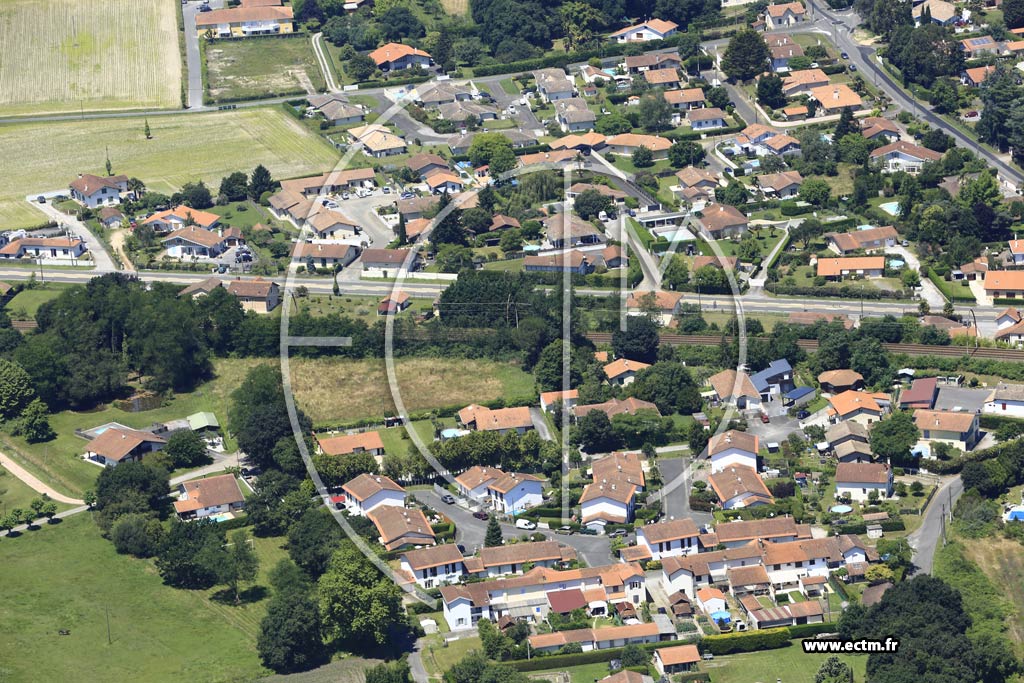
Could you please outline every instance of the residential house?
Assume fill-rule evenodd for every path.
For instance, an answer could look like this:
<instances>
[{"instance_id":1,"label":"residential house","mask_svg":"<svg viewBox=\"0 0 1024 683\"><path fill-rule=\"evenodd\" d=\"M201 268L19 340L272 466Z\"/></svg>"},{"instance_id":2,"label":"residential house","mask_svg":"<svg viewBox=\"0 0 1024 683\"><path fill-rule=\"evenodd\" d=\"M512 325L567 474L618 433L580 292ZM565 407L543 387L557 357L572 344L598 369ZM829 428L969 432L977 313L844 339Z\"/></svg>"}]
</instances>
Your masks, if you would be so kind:
<instances>
[{"instance_id":1,"label":"residential house","mask_svg":"<svg viewBox=\"0 0 1024 683\"><path fill-rule=\"evenodd\" d=\"M699 169L692 166L688 166L676 172L675 176L679 182L679 187L683 190L696 189L708 198L713 198L714 192L719 186L718 179L716 175L703 169Z\"/></svg>"},{"instance_id":2,"label":"residential house","mask_svg":"<svg viewBox=\"0 0 1024 683\"><path fill-rule=\"evenodd\" d=\"M463 191L463 181L455 174L447 170L435 170L426 176L425 181L432 194L436 195L443 194L454 194Z\"/></svg>"},{"instance_id":3,"label":"residential house","mask_svg":"<svg viewBox=\"0 0 1024 683\"><path fill-rule=\"evenodd\" d=\"M809 113L809 108L805 105L792 105L794 106L783 107L782 112L783 118L787 121L799 121L806 120Z\"/></svg>"},{"instance_id":4,"label":"residential house","mask_svg":"<svg viewBox=\"0 0 1024 683\"><path fill-rule=\"evenodd\" d=\"M16 239L4 245L0 250L0 258L7 259L17 259L24 258L74 260L82 257L87 249L85 242L77 237L46 237L42 238L30 237Z\"/></svg>"},{"instance_id":5,"label":"residential house","mask_svg":"<svg viewBox=\"0 0 1024 683\"><path fill-rule=\"evenodd\" d=\"M883 226L842 233L826 233L824 237L828 248L841 256L860 251L870 253L895 246L898 239L898 234L893 226Z\"/></svg>"},{"instance_id":6,"label":"residential house","mask_svg":"<svg viewBox=\"0 0 1024 683\"><path fill-rule=\"evenodd\" d=\"M405 165L422 179L435 171L450 171L448 163L444 158L432 153L418 153L410 157L406 160Z\"/></svg>"},{"instance_id":7,"label":"residential house","mask_svg":"<svg viewBox=\"0 0 1024 683\"><path fill-rule=\"evenodd\" d=\"M934 377L914 379L911 383L910 388L902 392L899 399L899 407L902 409L922 409L929 410L933 407L938 394L937 378Z\"/></svg>"},{"instance_id":8,"label":"residential house","mask_svg":"<svg viewBox=\"0 0 1024 683\"><path fill-rule=\"evenodd\" d=\"M403 507L386 505L377 507L365 515L374 524L379 534L379 542L389 551L399 550L404 548L428 546L436 544L435 535L423 511L418 508L407 509Z\"/></svg>"},{"instance_id":9,"label":"residential house","mask_svg":"<svg viewBox=\"0 0 1024 683\"><path fill-rule=\"evenodd\" d=\"M305 222L313 234L313 239L324 240L336 240L357 237L361 230L358 224L353 220L339 212L328 209L324 209L308 217Z\"/></svg>"},{"instance_id":10,"label":"residential house","mask_svg":"<svg viewBox=\"0 0 1024 683\"><path fill-rule=\"evenodd\" d=\"M249 310L262 314L271 312L280 302L280 289L277 283L259 278L251 280L242 280L238 279L230 281L226 287L228 292L236 297L244 310Z\"/></svg>"},{"instance_id":11,"label":"residential house","mask_svg":"<svg viewBox=\"0 0 1024 683\"><path fill-rule=\"evenodd\" d=\"M376 158L381 158L405 153L407 148L404 139L392 133L389 129L382 125L374 123L349 129L348 134L352 144L361 144L364 154Z\"/></svg>"},{"instance_id":12,"label":"residential house","mask_svg":"<svg viewBox=\"0 0 1024 683\"><path fill-rule=\"evenodd\" d=\"M679 25L674 22L658 19L652 19L647 21L624 28L609 35L610 39L618 43L637 42L645 42L655 40L662 40L676 34Z\"/></svg>"},{"instance_id":13,"label":"residential house","mask_svg":"<svg viewBox=\"0 0 1024 683\"><path fill-rule=\"evenodd\" d=\"M412 301L410 295L403 291L397 291L389 294L384 297L378 302L377 312L378 316L396 315L407 309L411 305Z\"/></svg>"},{"instance_id":14,"label":"residential house","mask_svg":"<svg viewBox=\"0 0 1024 683\"><path fill-rule=\"evenodd\" d=\"M1008 241L1009 251L1014 266L1024 265L1024 240L1018 239L1013 239Z\"/></svg>"},{"instance_id":15,"label":"residential house","mask_svg":"<svg viewBox=\"0 0 1024 683\"><path fill-rule=\"evenodd\" d=\"M695 643L656 649L654 655L654 666L662 676L666 676L694 671L701 660L701 655Z\"/></svg>"},{"instance_id":16,"label":"residential house","mask_svg":"<svg viewBox=\"0 0 1024 683\"><path fill-rule=\"evenodd\" d=\"M385 454L384 444L378 431L368 431L337 436L331 436L315 435L318 453L339 457L355 454L367 453L378 459Z\"/></svg>"},{"instance_id":17,"label":"residential house","mask_svg":"<svg viewBox=\"0 0 1024 683\"><path fill-rule=\"evenodd\" d=\"M628 315L644 315L655 312L659 317L661 323L664 327L670 324L674 316L678 313L682 297L681 293L662 290L657 290L652 292L632 292L627 299L626 306Z\"/></svg>"},{"instance_id":18,"label":"residential house","mask_svg":"<svg viewBox=\"0 0 1024 683\"><path fill-rule=\"evenodd\" d=\"M162 449L166 443L166 439L149 432L136 430L123 427L109 427L88 442L85 451L85 458L108 467L113 467L125 462L140 462L146 454Z\"/></svg>"},{"instance_id":19,"label":"residential house","mask_svg":"<svg viewBox=\"0 0 1024 683\"><path fill-rule=\"evenodd\" d=\"M579 196L582 192L589 191L595 191L602 195L607 197L617 204L623 204L628 197L628 193L622 191L606 185L577 182L568 189L566 194L569 199L574 199Z\"/></svg>"},{"instance_id":20,"label":"residential house","mask_svg":"<svg viewBox=\"0 0 1024 683\"><path fill-rule=\"evenodd\" d=\"M394 277L404 268L409 272L414 272L419 268L420 262L419 254L403 249L374 249L364 249L361 254L362 272L364 276L385 278Z\"/></svg>"},{"instance_id":21,"label":"residential house","mask_svg":"<svg viewBox=\"0 0 1024 683\"><path fill-rule=\"evenodd\" d=\"M746 372L728 369L710 376L708 381L713 391L712 398L720 403L734 406L741 410L761 408L761 395Z\"/></svg>"},{"instance_id":22,"label":"residential house","mask_svg":"<svg viewBox=\"0 0 1024 683\"><path fill-rule=\"evenodd\" d=\"M682 518L663 521L638 527L636 531L636 537L637 547L646 550L644 559L660 561L665 557L693 554L699 552L699 540L700 532L695 522L689 518Z\"/></svg>"},{"instance_id":23,"label":"residential house","mask_svg":"<svg viewBox=\"0 0 1024 683\"><path fill-rule=\"evenodd\" d=\"M425 108L435 108L445 104L471 100L473 96L472 90L468 86L446 82L433 82L431 87L421 87L417 89L416 98L416 103Z\"/></svg>"},{"instance_id":24,"label":"residential house","mask_svg":"<svg viewBox=\"0 0 1024 683\"><path fill-rule=\"evenodd\" d=\"M400 557L400 568L407 574L411 576L418 586L427 589L431 589L444 585L457 583L461 577L467 574L463 556L454 543L443 544L404 551Z\"/></svg>"},{"instance_id":25,"label":"residential house","mask_svg":"<svg viewBox=\"0 0 1024 683\"><path fill-rule=\"evenodd\" d=\"M786 35L772 35L766 41L769 47L770 59L770 67L773 72L785 72L789 70L789 60L795 57L800 57L804 56L804 50L800 45L794 42L790 36Z\"/></svg>"},{"instance_id":26,"label":"residential house","mask_svg":"<svg viewBox=\"0 0 1024 683\"><path fill-rule=\"evenodd\" d=\"M245 500L234 474L224 474L185 482L178 486L178 497L174 504L175 513L182 519L200 519L215 515L222 515L243 509Z\"/></svg>"},{"instance_id":27,"label":"residential house","mask_svg":"<svg viewBox=\"0 0 1024 683\"><path fill-rule=\"evenodd\" d=\"M866 117L860 121L862 136L869 140L879 140L885 142L889 142L899 140L901 136L901 132L898 126L891 120L881 117Z\"/></svg>"},{"instance_id":28,"label":"residential house","mask_svg":"<svg viewBox=\"0 0 1024 683\"><path fill-rule=\"evenodd\" d=\"M579 501L580 505L583 525L602 533L608 524L624 524L632 520L635 507L636 486L616 478L610 481L595 481L585 487Z\"/></svg>"},{"instance_id":29,"label":"residential house","mask_svg":"<svg viewBox=\"0 0 1024 683\"><path fill-rule=\"evenodd\" d=\"M625 386L632 384L637 374L641 371L650 367L650 364L623 358L619 358L604 366L603 371L609 383L614 385Z\"/></svg>"},{"instance_id":30,"label":"residential house","mask_svg":"<svg viewBox=\"0 0 1024 683\"><path fill-rule=\"evenodd\" d=\"M577 558L576 551L571 547L562 545L554 541L540 541L538 542L524 542L500 546L480 548L478 556L466 558L467 573L483 578L493 578L511 575L521 575L534 567L553 569L563 569Z\"/></svg>"},{"instance_id":31,"label":"residential house","mask_svg":"<svg viewBox=\"0 0 1024 683\"><path fill-rule=\"evenodd\" d=\"M215 258L221 255L227 248L225 241L221 234L193 226L188 226L177 229L161 240L168 256L175 258L195 257L210 258Z\"/></svg>"},{"instance_id":32,"label":"residential house","mask_svg":"<svg viewBox=\"0 0 1024 683\"><path fill-rule=\"evenodd\" d=\"M472 404L458 411L459 423L469 429L480 431L495 431L503 435L513 431L521 436L534 427L529 407L519 407L492 409Z\"/></svg>"},{"instance_id":33,"label":"residential house","mask_svg":"<svg viewBox=\"0 0 1024 683\"><path fill-rule=\"evenodd\" d=\"M846 391L829 397L830 409L829 413L831 422L848 421L856 421L866 426L881 419L884 411L874 394L857 391Z\"/></svg>"},{"instance_id":34,"label":"residential house","mask_svg":"<svg viewBox=\"0 0 1024 683\"><path fill-rule=\"evenodd\" d=\"M985 273L984 288L986 294L994 298L1012 299L1024 296L1024 270L1009 271L1005 270L990 270Z\"/></svg>"},{"instance_id":35,"label":"residential house","mask_svg":"<svg viewBox=\"0 0 1024 683\"><path fill-rule=\"evenodd\" d=\"M554 249L562 249L584 245L605 243L608 239L591 223L583 220L575 214L567 215L563 213L554 215L544 219L545 234Z\"/></svg>"},{"instance_id":36,"label":"residential house","mask_svg":"<svg viewBox=\"0 0 1024 683\"><path fill-rule=\"evenodd\" d=\"M555 118L563 131L569 133L573 132L588 131L592 129L596 120L596 115L589 107L586 101L580 98L572 97L555 101Z\"/></svg>"},{"instance_id":37,"label":"residential house","mask_svg":"<svg viewBox=\"0 0 1024 683\"><path fill-rule=\"evenodd\" d=\"M627 75L635 75L649 70L670 69L679 69L683 65L679 53L646 53L639 55L628 55L620 65ZM603 74L606 80L609 75Z\"/></svg>"},{"instance_id":38,"label":"residential house","mask_svg":"<svg viewBox=\"0 0 1024 683\"><path fill-rule=\"evenodd\" d=\"M819 103L819 107L828 115L840 114L843 109L849 108L855 111L861 110L863 103L861 97L846 84L841 83L810 88L810 96Z\"/></svg>"},{"instance_id":39,"label":"residential house","mask_svg":"<svg viewBox=\"0 0 1024 683\"><path fill-rule=\"evenodd\" d=\"M574 249L558 253L539 255L529 255L524 258L524 271L529 272L567 272L578 275L584 275L591 271L591 264L587 255Z\"/></svg>"},{"instance_id":40,"label":"residential house","mask_svg":"<svg viewBox=\"0 0 1024 683\"><path fill-rule=\"evenodd\" d=\"M941 25L951 25L957 18L957 12L955 6L951 3L944 0L926 0L912 8L912 17L916 25L920 25L926 15L930 17L931 22Z\"/></svg>"},{"instance_id":41,"label":"residential house","mask_svg":"<svg viewBox=\"0 0 1024 683\"><path fill-rule=\"evenodd\" d=\"M351 515L364 516L380 507L390 506L404 508L406 490L387 476L363 473L343 485L343 490L346 495L348 511Z\"/></svg>"},{"instance_id":42,"label":"residential house","mask_svg":"<svg viewBox=\"0 0 1024 683\"><path fill-rule=\"evenodd\" d=\"M365 110L360 106L352 104L343 96L337 93L325 93L307 96L311 108L319 112L330 126L340 126L357 124L363 121L365 117Z\"/></svg>"},{"instance_id":43,"label":"residential house","mask_svg":"<svg viewBox=\"0 0 1024 683\"><path fill-rule=\"evenodd\" d=\"M946 443L966 452L972 450L980 439L980 422L978 414L964 411L930 410L923 409L914 411L914 420L915 424L921 432L921 441L928 443L937 442Z\"/></svg>"},{"instance_id":44,"label":"residential house","mask_svg":"<svg viewBox=\"0 0 1024 683\"><path fill-rule=\"evenodd\" d=\"M561 402L563 410L567 410L571 412L578 402L578 389L574 389L563 391L554 391L542 392L540 395L540 407L545 412L553 412L556 403Z\"/></svg>"},{"instance_id":45,"label":"residential house","mask_svg":"<svg viewBox=\"0 0 1024 683\"><path fill-rule=\"evenodd\" d=\"M439 202L437 197L431 195L422 197L412 197L408 199L402 199L396 200L396 206L399 214L407 221L423 218L425 214L433 211L438 206Z\"/></svg>"},{"instance_id":46,"label":"residential house","mask_svg":"<svg viewBox=\"0 0 1024 683\"><path fill-rule=\"evenodd\" d=\"M989 414L1004 415L1017 418L1024 418L1024 385L1014 384L1013 385L1000 382L987 397L982 409L982 413Z\"/></svg>"},{"instance_id":47,"label":"residential house","mask_svg":"<svg viewBox=\"0 0 1024 683\"><path fill-rule=\"evenodd\" d=\"M207 230L211 230L219 225L220 217L212 213L191 208L183 205L155 213L141 222L145 225L149 225L157 234L169 233L187 226L195 226Z\"/></svg>"},{"instance_id":48,"label":"residential house","mask_svg":"<svg viewBox=\"0 0 1024 683\"><path fill-rule=\"evenodd\" d=\"M995 67L992 65L977 67L965 69L961 77L961 82L967 86L977 88L981 86L985 79L995 71Z\"/></svg>"},{"instance_id":49,"label":"residential house","mask_svg":"<svg viewBox=\"0 0 1024 683\"><path fill-rule=\"evenodd\" d=\"M211 277L188 286L181 290L178 294L179 297L189 297L195 299L209 294L216 289L222 287L223 283L219 278Z\"/></svg>"},{"instance_id":50,"label":"residential house","mask_svg":"<svg viewBox=\"0 0 1024 683\"><path fill-rule=\"evenodd\" d=\"M773 517L775 518L746 520L738 519L718 524L710 534L701 534L700 541L703 548L711 548L721 545L728 549L743 547L753 541L769 543L780 543L812 538L809 525L797 525L793 517L787 516Z\"/></svg>"},{"instance_id":51,"label":"residential house","mask_svg":"<svg viewBox=\"0 0 1024 683\"><path fill-rule=\"evenodd\" d=\"M567 135L560 138L549 143L552 150L563 152L568 150L580 153L586 155L592 151L601 149L605 146L606 140L606 136L592 131L588 133Z\"/></svg>"},{"instance_id":52,"label":"residential house","mask_svg":"<svg viewBox=\"0 0 1024 683\"><path fill-rule=\"evenodd\" d=\"M388 43L368 53L369 57L373 60L377 67L383 71L391 71L409 69L417 67L425 69L431 67L432 59L429 53L415 48L411 46L397 43Z\"/></svg>"},{"instance_id":53,"label":"residential house","mask_svg":"<svg viewBox=\"0 0 1024 683\"><path fill-rule=\"evenodd\" d=\"M926 162L934 162L940 160L943 155L934 151L902 140L898 140L878 148L871 152L870 159L880 164L882 173L891 173L902 171L912 174L916 174L920 172Z\"/></svg>"},{"instance_id":54,"label":"residential house","mask_svg":"<svg viewBox=\"0 0 1024 683\"><path fill-rule=\"evenodd\" d=\"M651 151L654 160L660 160L667 159L668 151L672 143L666 138L644 134L624 133L607 137L605 142L609 153L622 156L631 156L639 147L645 147Z\"/></svg>"},{"instance_id":55,"label":"residential house","mask_svg":"<svg viewBox=\"0 0 1024 683\"><path fill-rule=\"evenodd\" d=\"M455 483L461 496L477 501L483 500L487 494L487 484L504 475L503 471L494 467L475 465L455 477Z\"/></svg>"},{"instance_id":56,"label":"residential house","mask_svg":"<svg viewBox=\"0 0 1024 683\"><path fill-rule=\"evenodd\" d=\"M624 249L619 245L610 245L601 250L600 259L603 260L606 268L611 269L622 268L627 267L627 258Z\"/></svg>"},{"instance_id":57,"label":"residential house","mask_svg":"<svg viewBox=\"0 0 1024 683\"><path fill-rule=\"evenodd\" d=\"M506 515L517 515L530 508L540 506L543 502L543 479L530 474L520 473L504 473L487 484L487 493L493 510Z\"/></svg>"},{"instance_id":58,"label":"residential house","mask_svg":"<svg viewBox=\"0 0 1024 683\"><path fill-rule=\"evenodd\" d=\"M374 187L375 175L373 168L355 168L323 173L322 175L280 181L282 192L287 192L307 198L322 195L340 193L347 189L354 189L360 187Z\"/></svg>"},{"instance_id":59,"label":"residential house","mask_svg":"<svg viewBox=\"0 0 1024 683\"><path fill-rule=\"evenodd\" d=\"M217 9L206 12L200 12L195 15L195 25L200 36L209 34L217 38L240 38L254 36L287 34L294 33L292 6L240 6L231 8Z\"/></svg>"},{"instance_id":60,"label":"residential house","mask_svg":"<svg viewBox=\"0 0 1024 683\"><path fill-rule=\"evenodd\" d=\"M472 101L459 101L443 104L438 107L438 118L461 124L465 124L471 117L478 121L496 120L498 116L497 108Z\"/></svg>"},{"instance_id":61,"label":"residential house","mask_svg":"<svg viewBox=\"0 0 1024 683\"><path fill-rule=\"evenodd\" d=\"M784 171L778 173L756 176L758 186L766 197L782 199L797 197L803 179L799 171Z\"/></svg>"},{"instance_id":62,"label":"residential house","mask_svg":"<svg viewBox=\"0 0 1024 683\"><path fill-rule=\"evenodd\" d=\"M788 2L786 3L769 5L764 12L765 30L774 30L787 27L790 27L805 21L806 12L803 6L800 2Z\"/></svg>"},{"instance_id":63,"label":"residential house","mask_svg":"<svg viewBox=\"0 0 1024 683\"><path fill-rule=\"evenodd\" d=\"M296 245L292 260L307 265L307 270L310 263L316 268L332 268L336 266L345 267L354 262L359 255L359 248L351 244L343 243L317 243L301 242Z\"/></svg>"},{"instance_id":64,"label":"residential house","mask_svg":"<svg viewBox=\"0 0 1024 683\"><path fill-rule=\"evenodd\" d=\"M728 605L725 594L721 590L711 587L707 587L697 591L695 596L697 605L707 614L710 615L714 613L728 610Z\"/></svg>"},{"instance_id":65,"label":"residential house","mask_svg":"<svg viewBox=\"0 0 1024 683\"><path fill-rule=\"evenodd\" d=\"M871 491L877 491L879 498L884 499L890 497L893 491L893 474L892 469L888 463L874 463L864 462L858 463L844 462L838 464L835 475L836 491L836 498L843 498L848 496L852 500L859 502L866 502Z\"/></svg>"},{"instance_id":66,"label":"residential house","mask_svg":"<svg viewBox=\"0 0 1024 683\"><path fill-rule=\"evenodd\" d=\"M828 75L823 72L819 67L815 69L809 69L792 71L783 77L783 91L787 98L792 98L804 95L810 95L813 89L828 86L830 82Z\"/></svg>"},{"instance_id":67,"label":"residential house","mask_svg":"<svg viewBox=\"0 0 1024 683\"><path fill-rule=\"evenodd\" d=\"M842 280L849 277L864 278L882 277L885 267L885 256L852 256L851 257L819 258L817 262L816 274L829 280Z\"/></svg>"},{"instance_id":68,"label":"residential house","mask_svg":"<svg viewBox=\"0 0 1024 683\"><path fill-rule=\"evenodd\" d=\"M612 648L620 648L630 644L640 644L658 642L662 637L661 629L657 623L648 622L601 628L551 632L529 636L529 643L534 652L555 653L571 643L579 643L584 652ZM640 681L649 677L641 676ZM636 679L627 679L633 683Z\"/></svg>"},{"instance_id":69,"label":"residential house","mask_svg":"<svg viewBox=\"0 0 1024 683\"><path fill-rule=\"evenodd\" d=\"M562 68L546 68L533 71L533 76L537 86L538 92L544 100L551 102L574 97L574 89L572 81L567 76Z\"/></svg>"},{"instance_id":70,"label":"residential house","mask_svg":"<svg viewBox=\"0 0 1024 683\"><path fill-rule=\"evenodd\" d=\"M848 440L837 445L831 450L838 463L848 463L871 462L873 459L873 453L867 440L863 441L857 440ZM842 424L859 424L854 422L843 422Z\"/></svg>"},{"instance_id":71,"label":"residential house","mask_svg":"<svg viewBox=\"0 0 1024 683\"><path fill-rule=\"evenodd\" d=\"M771 595L773 586L769 576L763 565L753 565L751 566L730 568L727 572L727 579L729 587L729 591L734 597L739 598L746 596Z\"/></svg>"},{"instance_id":72,"label":"residential house","mask_svg":"<svg viewBox=\"0 0 1024 683\"><path fill-rule=\"evenodd\" d=\"M964 39L960 41L961 50L964 54L965 59L975 59L989 55L995 55L999 53L1000 49L999 45L990 34L985 36L975 37Z\"/></svg>"},{"instance_id":73,"label":"residential house","mask_svg":"<svg viewBox=\"0 0 1024 683\"><path fill-rule=\"evenodd\" d=\"M112 206L104 206L96 212L97 218L103 227L110 229L116 229L120 227L124 220L124 215L119 209Z\"/></svg>"},{"instance_id":74,"label":"residential house","mask_svg":"<svg viewBox=\"0 0 1024 683\"><path fill-rule=\"evenodd\" d=\"M967 263L962 264L956 269L950 272L951 279L955 281L959 280L974 281L985 275L983 274L989 270L989 263L987 257L979 257Z\"/></svg>"},{"instance_id":75,"label":"residential house","mask_svg":"<svg viewBox=\"0 0 1024 683\"><path fill-rule=\"evenodd\" d=\"M662 88L667 90L671 90L680 88L683 81L675 67L650 69L643 72L643 78L650 87L655 88Z\"/></svg>"},{"instance_id":76,"label":"residential house","mask_svg":"<svg viewBox=\"0 0 1024 683\"><path fill-rule=\"evenodd\" d=\"M836 394L863 389L864 385L864 379L861 374L849 369L838 369L822 372L817 378L818 382L823 393L832 394Z\"/></svg>"},{"instance_id":77,"label":"residential house","mask_svg":"<svg viewBox=\"0 0 1024 683\"><path fill-rule=\"evenodd\" d=\"M653 683L653 677L628 669L624 669L603 678L595 683Z\"/></svg>"},{"instance_id":78,"label":"residential house","mask_svg":"<svg viewBox=\"0 0 1024 683\"><path fill-rule=\"evenodd\" d=\"M660 417L660 412L655 404L632 397L624 399L613 398L608 401L596 404L578 405L573 408L573 415L577 420L595 409L605 413L610 418L622 414L634 415L642 411L648 411Z\"/></svg>"},{"instance_id":79,"label":"residential house","mask_svg":"<svg viewBox=\"0 0 1024 683\"><path fill-rule=\"evenodd\" d=\"M743 235L748 231L748 220L746 215L736 207L725 204L712 204L704 208L697 220L698 226L713 240Z\"/></svg>"},{"instance_id":80,"label":"residential house","mask_svg":"<svg viewBox=\"0 0 1024 683\"><path fill-rule=\"evenodd\" d=\"M561 149L548 152L539 152L531 154L525 154L518 157L520 167L526 167L537 164L556 165L568 162L574 162L580 158L581 153L574 149Z\"/></svg>"},{"instance_id":81,"label":"residential house","mask_svg":"<svg viewBox=\"0 0 1024 683\"><path fill-rule=\"evenodd\" d=\"M667 593L680 592L691 600L696 601L698 592L726 581L728 570L733 567L750 566L762 563L762 546L756 542L747 542L737 547L682 556L668 556L662 560L662 586Z\"/></svg>"},{"instance_id":82,"label":"residential house","mask_svg":"<svg viewBox=\"0 0 1024 683\"><path fill-rule=\"evenodd\" d=\"M757 472L752 468L739 465L733 465L723 470L709 475L708 482L717 496L720 504L726 510L774 503L774 499Z\"/></svg>"},{"instance_id":83,"label":"residential house","mask_svg":"<svg viewBox=\"0 0 1024 683\"><path fill-rule=\"evenodd\" d=\"M1021 322L1024 318L1016 307L1010 306L995 317L995 322L999 331L1012 327Z\"/></svg>"},{"instance_id":84,"label":"residential house","mask_svg":"<svg viewBox=\"0 0 1024 683\"><path fill-rule=\"evenodd\" d=\"M758 436L737 430L730 430L714 436L708 442L708 457L710 461L711 473L719 472L735 465L746 467L758 471L758 463L759 440Z\"/></svg>"},{"instance_id":85,"label":"residential house","mask_svg":"<svg viewBox=\"0 0 1024 683\"><path fill-rule=\"evenodd\" d=\"M79 174L77 178L69 184L69 194L72 199L86 207L92 209L99 207L120 204L122 199L122 195L128 193L128 179L127 175L105 176L98 176L90 174Z\"/></svg>"},{"instance_id":86,"label":"residential house","mask_svg":"<svg viewBox=\"0 0 1024 683\"><path fill-rule=\"evenodd\" d=\"M705 108L697 108L689 109L686 113L686 118L693 130L698 131L711 130L726 127L726 113L722 110L716 107L709 107Z\"/></svg>"},{"instance_id":87,"label":"residential house","mask_svg":"<svg viewBox=\"0 0 1024 683\"><path fill-rule=\"evenodd\" d=\"M674 109L686 111L702 108L705 102L705 94L703 89L699 88L688 88L684 89L670 90L665 91L663 95L665 99Z\"/></svg>"}]
</instances>

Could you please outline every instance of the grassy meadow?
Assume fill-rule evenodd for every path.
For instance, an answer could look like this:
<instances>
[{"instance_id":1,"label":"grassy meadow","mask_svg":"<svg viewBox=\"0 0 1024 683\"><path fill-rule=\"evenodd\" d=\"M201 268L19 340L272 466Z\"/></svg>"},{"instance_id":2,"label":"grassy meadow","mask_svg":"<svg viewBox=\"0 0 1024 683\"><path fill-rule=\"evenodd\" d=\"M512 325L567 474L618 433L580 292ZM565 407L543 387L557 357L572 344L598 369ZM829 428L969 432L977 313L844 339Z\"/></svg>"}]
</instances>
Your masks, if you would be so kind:
<instances>
[{"instance_id":1,"label":"grassy meadow","mask_svg":"<svg viewBox=\"0 0 1024 683\"><path fill-rule=\"evenodd\" d=\"M205 46L207 82L205 86L210 102L216 102L300 94L325 89L326 85L309 40L305 35L285 38L226 41L216 41Z\"/></svg>"}]
</instances>

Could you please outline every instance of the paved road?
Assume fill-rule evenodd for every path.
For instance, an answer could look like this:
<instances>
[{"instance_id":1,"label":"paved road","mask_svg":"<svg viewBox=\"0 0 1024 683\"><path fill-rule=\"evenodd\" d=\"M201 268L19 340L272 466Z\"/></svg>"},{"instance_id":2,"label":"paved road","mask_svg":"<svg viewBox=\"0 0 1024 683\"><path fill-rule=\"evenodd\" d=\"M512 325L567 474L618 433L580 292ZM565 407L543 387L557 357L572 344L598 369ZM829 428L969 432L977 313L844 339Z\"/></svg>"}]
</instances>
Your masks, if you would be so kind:
<instances>
[{"instance_id":1,"label":"paved road","mask_svg":"<svg viewBox=\"0 0 1024 683\"><path fill-rule=\"evenodd\" d=\"M660 492L664 518L678 518L691 517L698 525L713 524L713 514L691 510L689 506L689 497L695 470L694 464L690 456L684 457L659 457L657 463L664 485Z\"/></svg>"},{"instance_id":2,"label":"paved road","mask_svg":"<svg viewBox=\"0 0 1024 683\"><path fill-rule=\"evenodd\" d=\"M81 505L84 501L67 496L58 492L51 487L45 484L32 474L5 455L0 452L0 465L25 484L37 492L46 495L55 501L75 505Z\"/></svg>"},{"instance_id":3,"label":"paved road","mask_svg":"<svg viewBox=\"0 0 1024 683\"><path fill-rule=\"evenodd\" d=\"M554 436L549 428L543 412L539 407L531 407L530 410L531 419L534 427L537 431L539 437L545 441L555 441Z\"/></svg>"},{"instance_id":4,"label":"paved road","mask_svg":"<svg viewBox=\"0 0 1024 683\"><path fill-rule=\"evenodd\" d=\"M199 38L195 22L201 3L196 0L193 0L182 6L186 55L187 79L187 107L194 111L201 111L211 109L203 105L203 86ZM210 6L215 9L223 7L223 0L210 0Z\"/></svg>"},{"instance_id":5,"label":"paved road","mask_svg":"<svg viewBox=\"0 0 1024 683\"><path fill-rule=\"evenodd\" d=\"M956 503L963 491L963 485L960 477L956 476L946 480L934 496L926 511L922 525L907 537L908 542L914 550L914 567L911 574L927 574L931 572L933 565L935 551L941 541L943 518Z\"/></svg>"}]
</instances>

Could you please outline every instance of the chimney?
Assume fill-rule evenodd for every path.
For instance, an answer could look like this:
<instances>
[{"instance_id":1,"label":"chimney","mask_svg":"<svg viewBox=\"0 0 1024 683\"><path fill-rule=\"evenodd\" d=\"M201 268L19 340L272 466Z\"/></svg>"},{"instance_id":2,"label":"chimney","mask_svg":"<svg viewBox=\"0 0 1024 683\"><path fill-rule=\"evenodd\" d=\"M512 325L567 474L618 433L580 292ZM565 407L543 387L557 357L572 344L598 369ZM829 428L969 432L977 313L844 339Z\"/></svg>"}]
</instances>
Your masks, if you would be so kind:
<instances>
[{"instance_id":1,"label":"chimney","mask_svg":"<svg viewBox=\"0 0 1024 683\"><path fill-rule=\"evenodd\" d=\"M834 90L833 95L834 99L838 100L839 98L839 90L837 86Z\"/></svg>"}]
</instances>

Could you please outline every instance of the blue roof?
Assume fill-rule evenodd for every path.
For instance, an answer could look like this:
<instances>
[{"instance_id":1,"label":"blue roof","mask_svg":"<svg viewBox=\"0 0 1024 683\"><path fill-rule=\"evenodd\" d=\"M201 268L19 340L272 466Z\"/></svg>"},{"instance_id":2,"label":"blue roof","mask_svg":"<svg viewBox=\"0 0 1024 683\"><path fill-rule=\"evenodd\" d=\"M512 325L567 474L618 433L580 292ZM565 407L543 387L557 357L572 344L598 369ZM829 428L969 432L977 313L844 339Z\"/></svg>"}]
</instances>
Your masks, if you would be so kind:
<instances>
[{"instance_id":1,"label":"blue roof","mask_svg":"<svg viewBox=\"0 0 1024 683\"><path fill-rule=\"evenodd\" d=\"M1009 515L1009 520L1018 521L1024 521L1024 510L1012 510Z\"/></svg>"},{"instance_id":2,"label":"blue roof","mask_svg":"<svg viewBox=\"0 0 1024 683\"><path fill-rule=\"evenodd\" d=\"M778 359L771 362L766 368L751 376L750 378L756 389L760 392L767 391L770 379L779 375L792 372L792 368L787 359Z\"/></svg>"},{"instance_id":3,"label":"blue roof","mask_svg":"<svg viewBox=\"0 0 1024 683\"><path fill-rule=\"evenodd\" d=\"M814 389L809 387L796 387L796 388L785 394L783 398L790 400L797 400L809 394L814 393Z\"/></svg>"}]
</instances>

